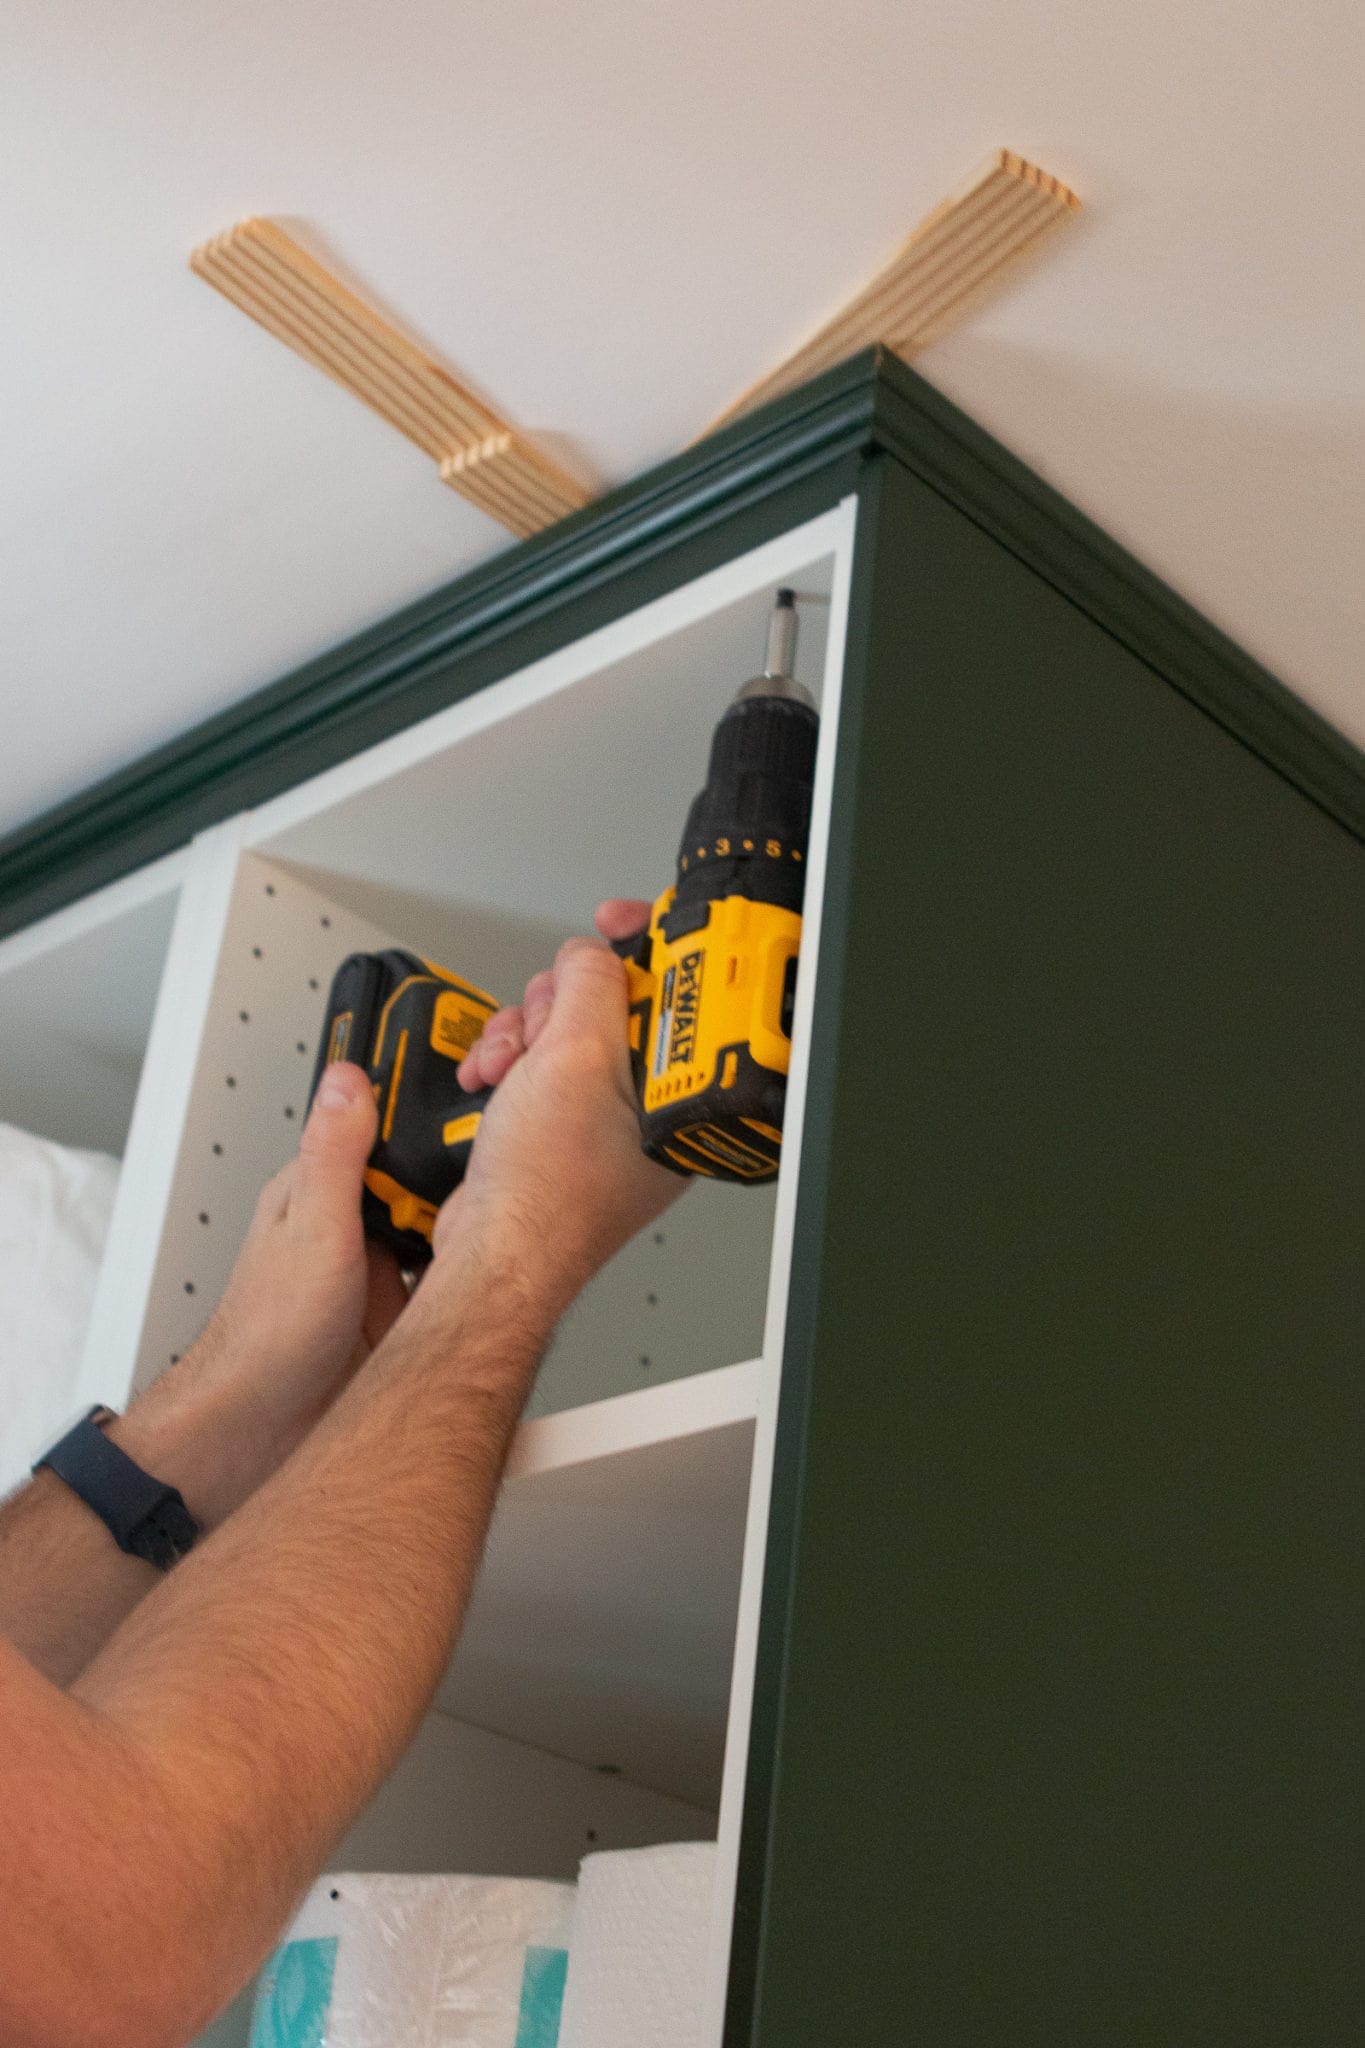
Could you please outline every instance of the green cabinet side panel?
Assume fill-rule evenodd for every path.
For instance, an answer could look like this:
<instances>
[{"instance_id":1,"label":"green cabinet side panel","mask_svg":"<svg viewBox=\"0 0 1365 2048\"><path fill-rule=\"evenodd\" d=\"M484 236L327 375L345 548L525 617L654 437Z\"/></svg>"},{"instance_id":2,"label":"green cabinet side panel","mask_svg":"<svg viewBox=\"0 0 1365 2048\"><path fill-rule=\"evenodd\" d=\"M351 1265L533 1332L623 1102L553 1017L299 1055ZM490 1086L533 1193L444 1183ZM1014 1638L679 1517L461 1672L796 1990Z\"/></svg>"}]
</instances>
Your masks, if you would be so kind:
<instances>
[{"instance_id":1,"label":"green cabinet side panel","mask_svg":"<svg viewBox=\"0 0 1365 2048\"><path fill-rule=\"evenodd\" d=\"M845 2044L1320 2048L1354 2037L1359 1877L1348 1865L1358 1828L1358 1385L1365 1304L1362 1287L1365 855L1359 842L947 501L887 457L864 505L831 861L732 1988L728 2048Z\"/></svg>"}]
</instances>

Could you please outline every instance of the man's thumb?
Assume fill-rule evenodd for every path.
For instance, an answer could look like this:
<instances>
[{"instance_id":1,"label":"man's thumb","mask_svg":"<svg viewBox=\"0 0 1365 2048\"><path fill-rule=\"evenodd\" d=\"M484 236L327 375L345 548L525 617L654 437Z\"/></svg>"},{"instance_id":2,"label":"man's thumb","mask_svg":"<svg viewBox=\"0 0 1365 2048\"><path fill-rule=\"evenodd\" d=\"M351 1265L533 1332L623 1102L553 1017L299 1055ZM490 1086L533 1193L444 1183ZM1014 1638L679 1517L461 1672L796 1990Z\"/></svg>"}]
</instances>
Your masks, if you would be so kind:
<instances>
[{"instance_id":1,"label":"man's thumb","mask_svg":"<svg viewBox=\"0 0 1365 2048\"><path fill-rule=\"evenodd\" d=\"M362 1175L376 1136L377 1111L370 1083L359 1067L341 1061L325 1066L302 1136L290 1202L300 1221L318 1228L348 1224L358 1219Z\"/></svg>"},{"instance_id":2,"label":"man's thumb","mask_svg":"<svg viewBox=\"0 0 1365 2048\"><path fill-rule=\"evenodd\" d=\"M620 961L603 941L579 936L566 941L558 952L553 971L553 1004L544 1035L599 1031L624 1046L626 1009L625 971Z\"/></svg>"}]
</instances>

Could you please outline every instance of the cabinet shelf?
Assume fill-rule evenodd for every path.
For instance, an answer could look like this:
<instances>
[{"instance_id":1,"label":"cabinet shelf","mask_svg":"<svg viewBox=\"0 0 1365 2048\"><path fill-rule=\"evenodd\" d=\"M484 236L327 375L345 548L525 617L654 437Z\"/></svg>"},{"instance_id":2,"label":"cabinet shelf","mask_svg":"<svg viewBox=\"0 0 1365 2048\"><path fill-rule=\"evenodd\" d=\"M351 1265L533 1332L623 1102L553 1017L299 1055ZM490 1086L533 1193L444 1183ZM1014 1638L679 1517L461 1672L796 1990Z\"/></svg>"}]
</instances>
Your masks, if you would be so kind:
<instances>
[{"instance_id":1,"label":"cabinet shelf","mask_svg":"<svg viewBox=\"0 0 1365 2048\"><path fill-rule=\"evenodd\" d=\"M475 1599L437 1706L455 1717L714 1811L719 1799L754 1432L763 1374L762 1361L751 1361L525 1423L518 1434Z\"/></svg>"},{"instance_id":2,"label":"cabinet shelf","mask_svg":"<svg viewBox=\"0 0 1365 2048\"><path fill-rule=\"evenodd\" d=\"M634 1451L755 1421L764 1371L762 1359L755 1359L528 1420L517 1430L505 1475L508 1484Z\"/></svg>"}]
</instances>

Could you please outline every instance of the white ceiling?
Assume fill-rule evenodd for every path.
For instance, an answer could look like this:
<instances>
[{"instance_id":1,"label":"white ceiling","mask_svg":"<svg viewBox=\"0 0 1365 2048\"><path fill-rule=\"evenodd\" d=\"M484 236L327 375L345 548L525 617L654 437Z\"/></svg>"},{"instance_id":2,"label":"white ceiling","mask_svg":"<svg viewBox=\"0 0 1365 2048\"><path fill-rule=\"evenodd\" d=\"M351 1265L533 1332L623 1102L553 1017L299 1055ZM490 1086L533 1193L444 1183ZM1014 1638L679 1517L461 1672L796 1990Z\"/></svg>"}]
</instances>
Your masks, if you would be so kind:
<instances>
[{"instance_id":1,"label":"white ceiling","mask_svg":"<svg viewBox=\"0 0 1365 2048\"><path fill-rule=\"evenodd\" d=\"M0 333L0 828L13 825L510 542L446 488L416 451L188 273L190 247L250 212L303 221L374 294L523 425L554 434L588 476L615 483L668 455L845 296L921 215L997 144L1007 144L1078 187L1088 213L1009 294L917 366L1353 737L1364 743L1365 243L1365 14L1356 0L1303 0L1292 15L1231 0L1061 1L1046 11L986 0L935 9L875 0L718 0L360 6L353 0L230 0L212 9L172 0L10 0L0 38L0 266L6 305Z\"/></svg>"}]
</instances>

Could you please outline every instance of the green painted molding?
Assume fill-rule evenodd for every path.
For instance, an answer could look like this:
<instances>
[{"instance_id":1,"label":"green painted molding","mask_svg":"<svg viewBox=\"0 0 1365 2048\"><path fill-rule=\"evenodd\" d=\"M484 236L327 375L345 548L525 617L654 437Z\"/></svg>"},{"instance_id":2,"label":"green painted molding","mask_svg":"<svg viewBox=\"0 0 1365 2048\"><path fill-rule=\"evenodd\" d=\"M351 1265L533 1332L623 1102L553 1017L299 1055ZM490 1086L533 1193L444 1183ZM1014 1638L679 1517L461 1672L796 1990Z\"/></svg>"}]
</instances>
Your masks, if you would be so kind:
<instances>
[{"instance_id":1,"label":"green painted molding","mask_svg":"<svg viewBox=\"0 0 1365 2048\"><path fill-rule=\"evenodd\" d=\"M1365 761L1341 736L985 432L892 355L871 349L353 638L0 839L0 933L8 932L171 850L205 827L282 790L823 508L866 481L870 460L893 457L965 512L1342 823L1365 837Z\"/></svg>"},{"instance_id":2,"label":"green painted molding","mask_svg":"<svg viewBox=\"0 0 1365 2048\"><path fill-rule=\"evenodd\" d=\"M1365 838L1365 756L1276 677L899 359L885 354L879 364L874 440L1038 573L1358 837Z\"/></svg>"},{"instance_id":3,"label":"green painted molding","mask_svg":"<svg viewBox=\"0 0 1365 2048\"><path fill-rule=\"evenodd\" d=\"M739 552L833 504L857 485L864 456L871 451L878 368L870 351L663 464L200 724L0 839L0 936L182 845L198 830L262 801Z\"/></svg>"}]
</instances>

